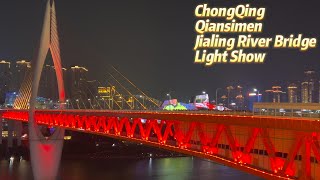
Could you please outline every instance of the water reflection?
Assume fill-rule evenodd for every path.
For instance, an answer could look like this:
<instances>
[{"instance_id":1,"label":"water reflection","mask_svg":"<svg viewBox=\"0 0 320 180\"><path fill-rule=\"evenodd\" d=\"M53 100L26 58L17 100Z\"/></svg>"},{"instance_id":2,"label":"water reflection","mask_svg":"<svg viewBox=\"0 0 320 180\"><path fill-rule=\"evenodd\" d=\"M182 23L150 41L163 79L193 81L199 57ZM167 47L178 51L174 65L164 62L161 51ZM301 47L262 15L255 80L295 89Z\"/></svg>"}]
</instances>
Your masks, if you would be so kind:
<instances>
[{"instance_id":1,"label":"water reflection","mask_svg":"<svg viewBox=\"0 0 320 180\"><path fill-rule=\"evenodd\" d=\"M151 158L140 160L117 159L103 160L66 160L62 161L60 172L60 179L71 180L104 179L135 180L180 180L210 180L215 179L232 180L236 178L239 180L255 180L260 178L223 166L207 161L196 158L188 157L184 157L180 158L163 158L157 159ZM25 180L32 179L32 176L30 162L23 160L21 162L17 159L12 161L7 160L0 161L0 179L17 180Z\"/></svg>"}]
</instances>

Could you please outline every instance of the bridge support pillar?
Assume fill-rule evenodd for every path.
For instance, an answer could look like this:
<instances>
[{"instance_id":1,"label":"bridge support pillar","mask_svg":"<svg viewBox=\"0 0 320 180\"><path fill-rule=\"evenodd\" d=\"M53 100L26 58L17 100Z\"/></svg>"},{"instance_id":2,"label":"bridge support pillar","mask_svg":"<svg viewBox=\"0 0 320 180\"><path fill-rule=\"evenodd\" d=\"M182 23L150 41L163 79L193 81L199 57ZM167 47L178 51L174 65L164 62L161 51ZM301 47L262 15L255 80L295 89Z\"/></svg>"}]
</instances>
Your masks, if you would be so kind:
<instances>
[{"instance_id":1,"label":"bridge support pillar","mask_svg":"<svg viewBox=\"0 0 320 180\"><path fill-rule=\"evenodd\" d=\"M34 127L30 127L29 130L30 150L31 162L33 174L35 180L54 180L59 179L58 174L60 163L63 144L64 129L58 128L54 134L50 139L42 138L37 135L37 131Z\"/></svg>"},{"instance_id":2,"label":"bridge support pillar","mask_svg":"<svg viewBox=\"0 0 320 180\"><path fill-rule=\"evenodd\" d=\"M30 102L29 115L29 128L30 154L34 180L53 180L58 179L58 173L61 157L65 130L61 128L57 128L53 134L49 137L44 137L40 131L35 118L34 118L36 106L36 98L37 98L41 74L45 60L49 50L50 50L52 57L58 85L59 99L60 103L60 109L64 109L65 99L65 92L64 87L62 66L61 64L60 49L56 19L56 14L54 1L48 0L47 3L40 42L40 46L38 51L38 55L35 62L32 66L33 70L33 77Z\"/></svg>"}]
</instances>

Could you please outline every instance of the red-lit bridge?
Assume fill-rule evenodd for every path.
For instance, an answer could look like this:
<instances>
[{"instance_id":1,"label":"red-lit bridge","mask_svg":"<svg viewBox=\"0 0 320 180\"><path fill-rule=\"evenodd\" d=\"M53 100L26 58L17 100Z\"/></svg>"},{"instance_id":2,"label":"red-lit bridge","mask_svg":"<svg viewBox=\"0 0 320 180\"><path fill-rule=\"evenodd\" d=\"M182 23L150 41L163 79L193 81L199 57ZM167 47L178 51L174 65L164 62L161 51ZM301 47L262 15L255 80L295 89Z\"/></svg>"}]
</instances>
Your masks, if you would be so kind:
<instances>
[{"instance_id":1,"label":"red-lit bridge","mask_svg":"<svg viewBox=\"0 0 320 180\"><path fill-rule=\"evenodd\" d=\"M320 179L320 170L318 162L320 162L320 147L319 143L320 123L316 118L298 118L271 116L262 116L261 112L259 116L243 115L229 115L186 112L176 113L149 111L107 111L85 110L36 110L36 102L41 74L48 51L51 52L57 79L60 109L64 109L66 103L60 52L60 47L55 6L53 0L47 0L39 48L32 62L32 72L25 79L20 89L19 94L15 102L14 108L27 110L0 110L0 118L19 121L28 122L31 164L34 178L38 180L56 179L59 167L65 129L100 135L144 144L207 159L238 169L269 179ZM57 127L55 131L50 137L44 137L41 133L37 124ZM271 110L263 113L272 114L278 114L273 108L273 103ZM295 114L292 108L291 114Z\"/></svg>"},{"instance_id":2,"label":"red-lit bridge","mask_svg":"<svg viewBox=\"0 0 320 180\"><path fill-rule=\"evenodd\" d=\"M51 126L62 127L69 130L100 135L143 144L207 159L269 179L320 179L320 170L318 162L320 162L320 146L318 141L320 133L320 122L316 119L263 116L227 115L187 112L143 111L67 110L37 110L34 115L34 119L37 123ZM2 110L1 113L2 118L27 122L29 118L28 111L16 110Z\"/></svg>"}]
</instances>

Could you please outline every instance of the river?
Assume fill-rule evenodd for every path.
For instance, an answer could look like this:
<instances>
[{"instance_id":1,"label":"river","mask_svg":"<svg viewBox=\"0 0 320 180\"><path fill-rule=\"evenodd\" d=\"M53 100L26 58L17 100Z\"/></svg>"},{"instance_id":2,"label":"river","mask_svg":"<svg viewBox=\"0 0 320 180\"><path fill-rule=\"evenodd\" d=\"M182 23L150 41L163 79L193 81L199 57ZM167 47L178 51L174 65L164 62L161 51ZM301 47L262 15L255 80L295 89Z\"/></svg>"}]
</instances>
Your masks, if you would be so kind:
<instances>
[{"instance_id":1,"label":"river","mask_svg":"<svg viewBox=\"0 0 320 180\"><path fill-rule=\"evenodd\" d=\"M261 178L221 165L208 161L191 157L172 157L168 158L149 158L137 160L138 159L119 159L91 160L62 160L59 175L60 179L67 180L214 180L220 179L223 180L257 180ZM3 159L0 163L0 180L27 180L32 179L32 172L30 162L25 160L15 160L12 162Z\"/></svg>"}]
</instances>

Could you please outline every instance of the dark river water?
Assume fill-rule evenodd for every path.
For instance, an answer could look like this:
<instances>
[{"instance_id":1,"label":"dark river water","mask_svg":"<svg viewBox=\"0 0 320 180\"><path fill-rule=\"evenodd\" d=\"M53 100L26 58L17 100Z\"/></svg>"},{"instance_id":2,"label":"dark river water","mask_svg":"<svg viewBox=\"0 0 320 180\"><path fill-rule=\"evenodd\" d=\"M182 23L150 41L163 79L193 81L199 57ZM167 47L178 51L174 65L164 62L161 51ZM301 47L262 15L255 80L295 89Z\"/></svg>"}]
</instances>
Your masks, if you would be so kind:
<instances>
[{"instance_id":1,"label":"dark river water","mask_svg":"<svg viewBox=\"0 0 320 180\"><path fill-rule=\"evenodd\" d=\"M189 157L179 157L175 158L169 158L147 159L138 160L126 159L88 160L63 160L61 164L61 169L59 174L60 179L67 180L145 180L214 180L218 179L225 180L257 180L262 178L253 176L237 170L201 159ZM26 180L33 179L30 162L23 160L20 163L18 159L11 162L7 160L2 160L0 163L0 180Z\"/></svg>"}]
</instances>

